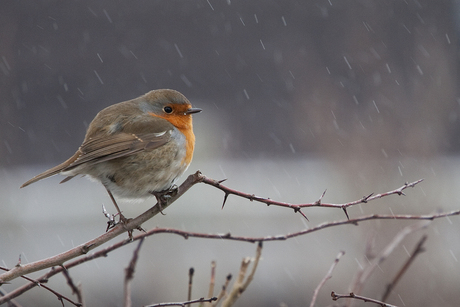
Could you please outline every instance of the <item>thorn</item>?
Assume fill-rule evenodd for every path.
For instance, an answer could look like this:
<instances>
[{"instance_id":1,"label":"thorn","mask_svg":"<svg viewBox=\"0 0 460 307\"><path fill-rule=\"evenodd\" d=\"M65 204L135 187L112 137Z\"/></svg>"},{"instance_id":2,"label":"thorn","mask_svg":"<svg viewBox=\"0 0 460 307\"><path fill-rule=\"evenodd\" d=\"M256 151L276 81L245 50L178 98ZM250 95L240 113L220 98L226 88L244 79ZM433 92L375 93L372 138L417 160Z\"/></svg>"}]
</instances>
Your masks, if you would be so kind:
<instances>
[{"instance_id":1,"label":"thorn","mask_svg":"<svg viewBox=\"0 0 460 307\"><path fill-rule=\"evenodd\" d=\"M219 180L218 179L217 183L220 184L226 181L227 179L226 177L225 179Z\"/></svg>"},{"instance_id":2,"label":"thorn","mask_svg":"<svg viewBox=\"0 0 460 307\"><path fill-rule=\"evenodd\" d=\"M349 216L347 212L347 209L344 207L342 208L348 220L350 220Z\"/></svg>"},{"instance_id":3,"label":"thorn","mask_svg":"<svg viewBox=\"0 0 460 307\"><path fill-rule=\"evenodd\" d=\"M320 197L320 200L322 200L322 199L325 195L327 191L327 190L326 188Z\"/></svg>"},{"instance_id":4,"label":"thorn","mask_svg":"<svg viewBox=\"0 0 460 307\"><path fill-rule=\"evenodd\" d=\"M326 188L320 197L314 204L320 206L321 204L321 202L326 193L327 189Z\"/></svg>"},{"instance_id":5,"label":"thorn","mask_svg":"<svg viewBox=\"0 0 460 307\"><path fill-rule=\"evenodd\" d=\"M87 254L89 251L90 250L90 246L86 245L82 245L84 246L81 246L81 253L83 254Z\"/></svg>"},{"instance_id":6,"label":"thorn","mask_svg":"<svg viewBox=\"0 0 460 307\"><path fill-rule=\"evenodd\" d=\"M18 263L17 262L16 267L20 267L21 265L21 254L19 254Z\"/></svg>"},{"instance_id":7,"label":"thorn","mask_svg":"<svg viewBox=\"0 0 460 307\"><path fill-rule=\"evenodd\" d=\"M369 194L368 196L364 196L361 200L361 202L366 203L367 203L368 199L373 195L375 194L373 193Z\"/></svg>"},{"instance_id":8,"label":"thorn","mask_svg":"<svg viewBox=\"0 0 460 307\"><path fill-rule=\"evenodd\" d=\"M224 199L223 202L221 210L222 209L223 209L229 195L229 193L225 193Z\"/></svg>"},{"instance_id":9,"label":"thorn","mask_svg":"<svg viewBox=\"0 0 460 307\"><path fill-rule=\"evenodd\" d=\"M300 213L309 223L309 220L305 214L299 209L298 212L300 212Z\"/></svg>"},{"instance_id":10,"label":"thorn","mask_svg":"<svg viewBox=\"0 0 460 307\"><path fill-rule=\"evenodd\" d=\"M107 221L107 223L106 232L107 232L114 227L115 227L116 223L113 221Z\"/></svg>"}]
</instances>

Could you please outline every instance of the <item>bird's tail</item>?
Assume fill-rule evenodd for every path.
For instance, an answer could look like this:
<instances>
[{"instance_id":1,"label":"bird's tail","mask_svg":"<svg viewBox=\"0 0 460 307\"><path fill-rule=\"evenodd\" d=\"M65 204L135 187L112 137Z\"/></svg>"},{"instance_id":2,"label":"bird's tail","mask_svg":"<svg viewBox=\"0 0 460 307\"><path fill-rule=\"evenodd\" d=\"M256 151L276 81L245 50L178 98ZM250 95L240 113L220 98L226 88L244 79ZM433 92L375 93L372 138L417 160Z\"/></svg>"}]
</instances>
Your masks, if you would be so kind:
<instances>
[{"instance_id":1,"label":"bird's tail","mask_svg":"<svg viewBox=\"0 0 460 307\"><path fill-rule=\"evenodd\" d=\"M70 158L64 162L40 174L34 177L23 184L20 188L22 188L27 186L42 179L48 178L49 177L58 174L63 171L68 169L69 166L78 158L79 154L79 152L77 152ZM66 178L61 182L65 182L74 177L72 176L70 176Z\"/></svg>"}]
</instances>

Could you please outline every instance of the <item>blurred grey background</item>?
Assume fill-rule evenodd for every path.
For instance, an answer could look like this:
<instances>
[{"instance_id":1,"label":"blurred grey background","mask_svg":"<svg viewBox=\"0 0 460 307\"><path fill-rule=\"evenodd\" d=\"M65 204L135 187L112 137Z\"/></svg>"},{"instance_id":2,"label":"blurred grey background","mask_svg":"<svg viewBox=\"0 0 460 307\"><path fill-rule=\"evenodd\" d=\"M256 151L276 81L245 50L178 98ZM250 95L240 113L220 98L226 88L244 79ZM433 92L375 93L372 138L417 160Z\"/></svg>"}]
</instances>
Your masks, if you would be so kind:
<instances>
[{"instance_id":1,"label":"blurred grey background","mask_svg":"<svg viewBox=\"0 0 460 307\"><path fill-rule=\"evenodd\" d=\"M459 129L458 62L459 1L334 1L236 1L226 0L184 1L3 1L0 13L0 260L2 266L13 267L20 253L24 263L48 257L102 234L106 226L100 204L113 209L102 186L79 178L60 186L56 177L19 190L24 181L71 156L82 142L87 126L100 109L159 88L176 88L205 112L194 116L196 152L188 173L198 170L215 179L228 178L227 186L291 203L314 202L326 188L325 202L344 203L374 192L384 192L423 177L425 181L402 197L395 196L350 209L351 217L372 213L422 214L459 209L460 149ZM308 306L314 290L340 250L347 251L320 295L317 306L331 305L330 292L345 293L356 271L367 261L363 256L369 239L374 238L376 252L383 248L400 229L414 222L376 221L330 229L285 242L266 243L262 261L252 284L236 306ZM188 267L196 267L194 298L206 296L211 260L217 260L217 283L223 283L227 273L237 274L241 258L255 254L255 244L180 238L170 235L158 235L144 242L133 286L135 306L186 299ZM426 230L410 235L369 281L362 295L379 298L422 234L429 234L426 247L387 302L405 306L458 306L455 294L460 280L459 217L434 221ZM345 218L340 210L322 209L305 210L310 223L288 210L261 205L230 197L225 210L221 210L222 193L208 186L196 186L172 206L144 226L174 227L190 231L255 236L286 234L325 222ZM133 245L70 271L72 277L81 283L88 306L122 306L123 271L132 255ZM35 289L17 300L24 305L58 306L54 296L42 289ZM128 216L136 216L152 205L153 199L139 204L120 204ZM72 296L62 276L50 280L51 287ZM1 287L9 292L24 281L17 280Z\"/></svg>"}]
</instances>

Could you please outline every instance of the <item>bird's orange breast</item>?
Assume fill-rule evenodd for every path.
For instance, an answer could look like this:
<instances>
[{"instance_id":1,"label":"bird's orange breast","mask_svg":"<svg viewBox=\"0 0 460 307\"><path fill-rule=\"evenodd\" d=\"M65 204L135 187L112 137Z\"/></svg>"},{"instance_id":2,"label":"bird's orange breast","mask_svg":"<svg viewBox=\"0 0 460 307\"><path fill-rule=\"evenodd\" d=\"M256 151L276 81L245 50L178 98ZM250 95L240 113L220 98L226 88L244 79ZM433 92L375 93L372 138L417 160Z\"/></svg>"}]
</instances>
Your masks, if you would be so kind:
<instances>
[{"instance_id":1,"label":"bird's orange breast","mask_svg":"<svg viewBox=\"0 0 460 307\"><path fill-rule=\"evenodd\" d=\"M148 112L151 116L158 117L167 120L172 124L185 136L186 142L185 147L186 145L186 154L182 161L181 160L182 164L190 165L193 156L195 141L195 136L193 132L193 127L192 120L190 115L175 115L177 114L169 115L159 115L152 112Z\"/></svg>"}]
</instances>

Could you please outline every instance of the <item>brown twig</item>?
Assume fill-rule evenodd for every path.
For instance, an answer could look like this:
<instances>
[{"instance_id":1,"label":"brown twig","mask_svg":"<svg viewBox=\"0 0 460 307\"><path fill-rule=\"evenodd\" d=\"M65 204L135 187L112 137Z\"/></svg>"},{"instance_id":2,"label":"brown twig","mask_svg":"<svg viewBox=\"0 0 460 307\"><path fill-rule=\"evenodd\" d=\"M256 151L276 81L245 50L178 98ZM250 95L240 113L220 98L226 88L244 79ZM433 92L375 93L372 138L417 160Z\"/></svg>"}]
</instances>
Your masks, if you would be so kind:
<instances>
[{"instance_id":1,"label":"brown twig","mask_svg":"<svg viewBox=\"0 0 460 307\"><path fill-rule=\"evenodd\" d=\"M187 300L190 301L191 299L192 293L193 277L194 273L194 269L192 266L189 270L189 276L188 291Z\"/></svg>"},{"instance_id":2,"label":"brown twig","mask_svg":"<svg viewBox=\"0 0 460 307\"><path fill-rule=\"evenodd\" d=\"M23 307L17 302L18 301L12 300L7 303L11 304L7 307ZM0 296L4 296L8 293L4 291L4 290L0 288Z\"/></svg>"},{"instance_id":3,"label":"brown twig","mask_svg":"<svg viewBox=\"0 0 460 307\"><path fill-rule=\"evenodd\" d=\"M75 294L77 297L78 303L80 303L82 307L83 305L83 298L81 290L77 285L75 285L68 271L64 267L64 271L63 269L62 272L65 277L67 281L67 283L72 290L72 294Z\"/></svg>"},{"instance_id":4,"label":"brown twig","mask_svg":"<svg viewBox=\"0 0 460 307\"><path fill-rule=\"evenodd\" d=\"M255 237L233 236L229 233L225 234L209 234L189 232L176 229L164 228L156 228L133 237L134 242L135 241L145 237L160 233L168 233L180 235L186 239L192 237L212 239L241 241L253 243L260 241L282 241L307 234L327 228L337 226L351 224L355 225L359 222L378 219L407 220L432 220L449 216L460 215L460 209L455 211L439 213L431 215L421 215L417 216L407 215L369 215L358 218L325 223L319 225L313 228L306 229L301 231L284 235L260 237ZM56 267L38 279L15 290L0 298L0 304L20 295L25 292L38 285L41 280L46 280L52 276L62 271L62 267ZM80 258L65 264L67 269L99 257L105 257L108 253L132 242L128 240L124 240L97 252ZM53 257L60 257L60 254ZM63 253L65 254L69 252L69 251Z\"/></svg>"},{"instance_id":5,"label":"brown twig","mask_svg":"<svg viewBox=\"0 0 460 307\"><path fill-rule=\"evenodd\" d=\"M243 287L244 279L246 275L246 272L251 262L251 261L250 257L246 257L242 260L238 276L234 283L232 288L228 295L222 303L221 307L229 307L233 305L243 292Z\"/></svg>"},{"instance_id":6,"label":"brown twig","mask_svg":"<svg viewBox=\"0 0 460 307\"><path fill-rule=\"evenodd\" d=\"M129 265L125 270L124 292L124 307L130 307L132 306L131 295L131 282L134 276L135 268L138 258L140 249L144 240L144 238L143 238L139 241L138 245L134 251L133 254L132 258Z\"/></svg>"},{"instance_id":7,"label":"brown twig","mask_svg":"<svg viewBox=\"0 0 460 307\"><path fill-rule=\"evenodd\" d=\"M318 294L323 285L327 282L326 281L332 278L332 272L338 263L340 259L345 253L344 251L341 251L336 257L333 264L331 266L326 275L315 289L313 297L310 304L310 307L314 307Z\"/></svg>"},{"instance_id":8,"label":"brown twig","mask_svg":"<svg viewBox=\"0 0 460 307\"><path fill-rule=\"evenodd\" d=\"M60 266L65 262L82 255L114 238L119 235L136 229L145 222L160 212L158 204L144 212L144 213L124 224L119 224L104 234L96 238L58 255L23 265L16 266L7 272L0 275L0 285L6 282L23 275L38 271L55 266ZM169 198L165 204L162 204L162 211L171 204L187 191L190 188L201 180L201 174L199 171L194 174L190 175L178 189L177 193Z\"/></svg>"},{"instance_id":9,"label":"brown twig","mask_svg":"<svg viewBox=\"0 0 460 307\"><path fill-rule=\"evenodd\" d=\"M54 290L43 284L48 281L48 278L43 278L35 279L35 280L29 277L23 275L23 276L20 277L30 282L29 285L32 285L32 287L36 286L40 286L40 287L45 289L56 295L56 296L61 303L64 299L65 300L72 304L76 306L82 306L82 304L80 303L75 302L65 296ZM19 288L11 292L0 297L0 304L11 301L7 298L10 296L18 290ZM0 266L0 270L9 271L9 269ZM24 291L16 295L12 297L16 297L26 291ZM3 299L7 299L4 301L3 303ZM61 272L62 270L58 271Z\"/></svg>"},{"instance_id":10,"label":"brown twig","mask_svg":"<svg viewBox=\"0 0 460 307\"><path fill-rule=\"evenodd\" d=\"M112 228L111 230L100 236L68 251L49 258L33 262L28 264L16 266L7 272L0 275L0 285L6 282L23 275L38 271L55 266L60 266L65 262L82 255L123 233L127 231L129 232L140 227L146 221L160 212L158 204L137 217L124 224L120 224ZM208 178L198 171L194 174L188 176L178 189L177 193L168 199L166 204L161 205L164 209L176 200L195 184L201 182L214 186L222 190L227 194L234 194L248 199L257 201L271 205L275 205L292 208L297 212L303 207L319 206L340 208L344 209L349 206L360 203L367 202L371 200L393 194L402 195L404 189L414 186L423 180L419 180L405 185L395 190L381 194L376 195L371 197L370 195L357 201L345 204L324 204L320 201L310 204L306 204L294 205L287 203L273 201L267 198L262 198L237 191L221 185L222 181L218 181Z\"/></svg>"},{"instance_id":11,"label":"brown twig","mask_svg":"<svg viewBox=\"0 0 460 307\"><path fill-rule=\"evenodd\" d=\"M216 263L217 262L213 261L211 263L211 271L210 282L208 292L208 297L212 297L214 293L215 281ZM204 304L204 306L209 307L213 306L212 305L212 302L207 302L209 303Z\"/></svg>"},{"instance_id":12,"label":"brown twig","mask_svg":"<svg viewBox=\"0 0 460 307\"><path fill-rule=\"evenodd\" d=\"M65 269L61 266L51 269L51 270L35 280L30 279L31 281L30 283L22 286L11 292L7 295L0 299L0 304L10 300L10 299L18 296L31 289L36 286L44 287L42 283L46 282L49 278L63 271ZM132 242L133 241L127 240L123 240L104 249L94 253L67 263L65 264L66 270L91 260L101 257L106 257L109 252L117 249Z\"/></svg>"},{"instance_id":13,"label":"brown twig","mask_svg":"<svg viewBox=\"0 0 460 307\"><path fill-rule=\"evenodd\" d=\"M127 231L129 232L140 227L141 224L160 212L158 206L154 206L142 214L126 223L117 225L103 235L62 253L49 258L22 265L17 266L0 275L0 285L5 282L26 274L52 267L56 268L43 275L43 279L39 279L21 287L0 298L0 304L4 303L38 285L52 276L62 271L61 265L65 262L87 253L91 250ZM282 236L258 238L242 237L234 237L229 234L221 235L213 235L192 233L171 229L155 229L147 234L142 234L135 237L138 240L147 235L152 235L156 233L163 232L175 233L186 238L192 236L206 238L216 238L251 242L264 241L284 240L329 227L348 224L356 224L361 221L376 219L421 219L432 220L437 218L460 214L460 210L450 212L424 216L398 215L400 216L371 215L349 220L322 224L314 228ZM321 199L313 204L293 205L286 203L274 202L268 199L264 199L251 195L236 191L235 195L239 195L246 198L270 204L274 204L293 208L298 212L302 206L313 206L336 207L344 209L349 206L393 194L403 195L403 190L409 187L412 187L421 181L420 180L409 184L406 184L398 189L385 193L373 196L369 195L357 201L341 205L327 204L322 204ZM196 173L188 176L178 189L177 193L168 199L167 203L163 204L162 209L164 209L171 204L181 196L196 183L202 182L213 185L217 187L225 192L227 188L220 185L222 181L215 181L206 177L198 171ZM110 248L103 250L90 256L85 256L66 264L67 268L70 264L75 265L99 257L112 250L129 243L129 241L125 240L114 245ZM232 195L234 190L230 190Z\"/></svg>"},{"instance_id":14,"label":"brown twig","mask_svg":"<svg viewBox=\"0 0 460 307\"><path fill-rule=\"evenodd\" d=\"M392 282L391 283L387 285L386 290L383 296L382 297L382 301L385 301L388 297L400 279L410 266L418 255L424 251L423 245L427 238L425 234L419 241L416 246L414 250L407 261L405 263L396 275Z\"/></svg>"},{"instance_id":15,"label":"brown twig","mask_svg":"<svg viewBox=\"0 0 460 307\"><path fill-rule=\"evenodd\" d=\"M196 303L209 302L211 302L217 300L217 297L210 297L212 298L204 299L206 298L202 298L195 300L191 300L184 302L168 303L164 303L149 305L143 307L154 307L173 306L184 306Z\"/></svg>"},{"instance_id":16,"label":"brown twig","mask_svg":"<svg viewBox=\"0 0 460 307\"><path fill-rule=\"evenodd\" d=\"M401 242L405 237L413 232L423 228L427 226L430 223L426 221L423 221L407 226L400 230L390 243L373 259L369 261L368 265L359 272L357 274L350 288L350 292L357 293L359 294L364 286L366 281L374 270L379 265L388 258L388 257Z\"/></svg>"},{"instance_id":17,"label":"brown twig","mask_svg":"<svg viewBox=\"0 0 460 307\"><path fill-rule=\"evenodd\" d=\"M248 257L244 258L242 262L238 278L233 285L232 289L227 297L222 303L221 307L228 307L232 306L241 295L245 291L252 280L254 276L256 270L261 256L262 246L262 241L260 241L257 248L253 266L251 271L247 277L245 282L246 271L248 267L252 260Z\"/></svg>"},{"instance_id":18,"label":"brown twig","mask_svg":"<svg viewBox=\"0 0 460 307\"><path fill-rule=\"evenodd\" d=\"M230 282L232 278L232 274L228 274L226 278L226 280L218 296L217 295L217 299L212 305L213 307L217 306L218 302L222 299L227 295L227 291L226 291Z\"/></svg>"},{"instance_id":19,"label":"brown twig","mask_svg":"<svg viewBox=\"0 0 460 307\"><path fill-rule=\"evenodd\" d=\"M388 192L377 194L372 193L357 200L350 202L341 204L323 203L321 202L325 194L325 191L318 200L312 203L298 204L293 204L285 202L276 201L269 198L260 197L253 194L245 193L222 185L223 180L218 181L207 177L203 175L201 181L202 182L217 188L224 192L224 201L222 207L225 205L229 195L235 195L249 200L259 202L268 205L273 205L293 209L295 213L299 212L306 218L305 214L301 213L301 208L312 207L319 207L338 208L343 209L348 219L347 207L368 202L391 195L405 195L403 192L406 188L413 187L424 180L420 179L411 183L406 183L399 188Z\"/></svg>"},{"instance_id":20,"label":"brown twig","mask_svg":"<svg viewBox=\"0 0 460 307\"><path fill-rule=\"evenodd\" d=\"M350 298L364 301L365 302L371 302L379 305L383 307L398 307L395 305L391 305L381 301L375 299L369 298L362 296L356 295L352 292L348 294L337 294L333 291L332 290L331 296L334 301L335 301L342 298Z\"/></svg>"},{"instance_id":21,"label":"brown twig","mask_svg":"<svg viewBox=\"0 0 460 307\"><path fill-rule=\"evenodd\" d=\"M229 233L221 234L211 234L190 232L176 229L166 228L154 228L144 233L138 235L133 238L133 240L137 240L145 236L149 236L158 233L168 233L180 235L186 239L192 237L212 239L242 241L253 243L261 241L282 241L314 232L331 227L350 224L355 225L360 222L379 219L404 220L432 220L449 216L460 215L460 210L457 210L449 212L439 213L431 215L376 215L376 214L359 217L354 219L329 222L322 223L315 227L284 235L257 237L234 236Z\"/></svg>"}]
</instances>

